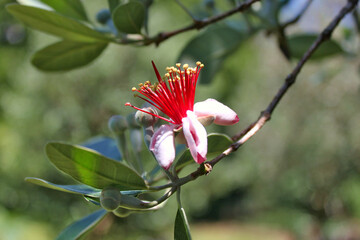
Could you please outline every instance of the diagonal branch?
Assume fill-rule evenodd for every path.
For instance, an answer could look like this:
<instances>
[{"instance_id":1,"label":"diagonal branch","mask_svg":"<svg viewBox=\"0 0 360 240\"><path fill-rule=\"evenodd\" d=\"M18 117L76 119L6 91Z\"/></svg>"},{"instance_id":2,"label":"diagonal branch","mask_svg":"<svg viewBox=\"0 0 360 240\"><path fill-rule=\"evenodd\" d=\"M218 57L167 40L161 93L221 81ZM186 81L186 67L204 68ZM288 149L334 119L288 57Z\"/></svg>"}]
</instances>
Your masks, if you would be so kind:
<instances>
[{"instance_id":1,"label":"diagonal branch","mask_svg":"<svg viewBox=\"0 0 360 240\"><path fill-rule=\"evenodd\" d=\"M235 142L227 149L224 152L213 159L200 166L197 170L186 176L177 180L174 184L178 186L182 185L197 178L197 177L208 174L211 170L219 161L239 148L262 128L267 121L269 121L272 114L278 104L289 88L295 83L296 79L302 68L312 55L319 47L323 43L331 38L332 33L342 19L357 6L358 0L348 0L347 3L325 29L323 30L315 41L299 61L295 67L292 71L286 78L284 84L280 88L272 100L266 108L260 115L258 119L241 132L232 138Z\"/></svg>"},{"instance_id":2,"label":"diagonal branch","mask_svg":"<svg viewBox=\"0 0 360 240\"><path fill-rule=\"evenodd\" d=\"M165 40L169 38L184 32L192 30L204 28L206 26L224 19L236 13L245 11L247 9L253 4L256 2L262 1L260 0L249 0L228 11L218 15L208 18L201 20L192 19L195 21L193 23L183 28L176 30L173 31L160 33L156 36L152 38L146 39L144 45L148 45L154 43L158 45Z\"/></svg>"}]
</instances>

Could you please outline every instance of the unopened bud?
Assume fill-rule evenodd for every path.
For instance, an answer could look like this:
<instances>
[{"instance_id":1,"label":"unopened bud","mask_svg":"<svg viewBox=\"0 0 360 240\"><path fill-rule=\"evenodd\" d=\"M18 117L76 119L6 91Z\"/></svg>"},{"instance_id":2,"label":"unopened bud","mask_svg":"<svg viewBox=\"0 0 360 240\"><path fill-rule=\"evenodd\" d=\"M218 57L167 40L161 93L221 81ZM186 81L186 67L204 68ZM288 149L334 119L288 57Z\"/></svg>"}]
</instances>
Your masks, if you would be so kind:
<instances>
[{"instance_id":1,"label":"unopened bud","mask_svg":"<svg viewBox=\"0 0 360 240\"><path fill-rule=\"evenodd\" d=\"M138 122L136 121L135 117L135 113L130 113L132 114L129 114L126 118L130 128L140 128L140 126Z\"/></svg>"},{"instance_id":2,"label":"unopened bud","mask_svg":"<svg viewBox=\"0 0 360 240\"><path fill-rule=\"evenodd\" d=\"M125 117L124 117L120 115L115 115L110 118L108 122L108 126L111 131L115 133L122 133L128 128L128 124Z\"/></svg>"},{"instance_id":3,"label":"unopened bud","mask_svg":"<svg viewBox=\"0 0 360 240\"><path fill-rule=\"evenodd\" d=\"M158 118L152 115L141 111L137 111L135 115L135 119L137 123L145 127L149 126L153 126L158 120ZM146 107L148 108L143 108L143 110L154 114L154 115L158 115L158 114L156 110L150 107Z\"/></svg>"},{"instance_id":4,"label":"unopened bud","mask_svg":"<svg viewBox=\"0 0 360 240\"><path fill-rule=\"evenodd\" d=\"M120 191L116 188L110 187L111 188L106 188L102 190L100 197L100 203L103 208L108 211L113 211L118 208L121 202L121 198L122 198Z\"/></svg>"},{"instance_id":5,"label":"unopened bud","mask_svg":"<svg viewBox=\"0 0 360 240\"><path fill-rule=\"evenodd\" d=\"M110 19L111 19L111 14L109 10L110 9L103 9L99 11L96 15L96 19L99 23L104 24Z\"/></svg>"}]
</instances>

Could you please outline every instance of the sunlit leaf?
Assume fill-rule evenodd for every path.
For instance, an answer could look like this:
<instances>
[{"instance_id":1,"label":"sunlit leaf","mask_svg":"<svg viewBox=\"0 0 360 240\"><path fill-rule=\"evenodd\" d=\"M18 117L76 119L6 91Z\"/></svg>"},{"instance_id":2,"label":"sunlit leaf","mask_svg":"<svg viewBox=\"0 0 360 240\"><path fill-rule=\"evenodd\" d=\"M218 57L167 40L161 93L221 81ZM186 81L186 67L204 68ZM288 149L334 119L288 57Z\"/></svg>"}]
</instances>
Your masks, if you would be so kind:
<instances>
[{"instance_id":1,"label":"sunlit leaf","mask_svg":"<svg viewBox=\"0 0 360 240\"><path fill-rule=\"evenodd\" d=\"M64 192L84 195L92 197L99 197L102 190L94 188L86 185L61 185L52 183L42 179L30 177L27 177L25 180L28 182L44 187Z\"/></svg>"},{"instance_id":2,"label":"sunlit leaf","mask_svg":"<svg viewBox=\"0 0 360 240\"><path fill-rule=\"evenodd\" d=\"M85 42L78 42L68 41L64 40L48 46L42 49L35 53L32 59L32 64L41 70L46 71L60 71L69 70L83 66L88 64L98 57L101 53L107 46L107 42L95 42L91 43Z\"/></svg>"},{"instance_id":3,"label":"sunlit leaf","mask_svg":"<svg viewBox=\"0 0 360 240\"><path fill-rule=\"evenodd\" d=\"M80 144L83 146L94 150L109 158L115 159L116 160L120 160L121 158L121 154L119 151L115 140L111 138L107 137L94 137L85 142L86 143Z\"/></svg>"},{"instance_id":4,"label":"sunlit leaf","mask_svg":"<svg viewBox=\"0 0 360 240\"><path fill-rule=\"evenodd\" d=\"M314 34L299 34L301 35L296 35L288 37L288 45L290 49L291 56L296 59L300 59L315 41L317 39L318 35ZM320 47L315 51L311 57L312 60L316 60L335 55L344 53L344 52L340 45L335 41L331 39L327 41L326 41L320 45Z\"/></svg>"},{"instance_id":5,"label":"sunlit leaf","mask_svg":"<svg viewBox=\"0 0 360 240\"><path fill-rule=\"evenodd\" d=\"M140 33L142 27L144 22L146 12L144 5L139 1L133 0L129 2L119 5L113 12L112 16L114 24L116 27L120 32L129 33Z\"/></svg>"},{"instance_id":6,"label":"sunlit leaf","mask_svg":"<svg viewBox=\"0 0 360 240\"><path fill-rule=\"evenodd\" d=\"M95 151L79 146L56 142L46 144L46 153L50 161L60 170L68 174L75 179L85 184L93 187L102 189L103 188L111 185L119 188L119 190L129 190L146 189L147 187L143 179L132 169L118 161L106 157Z\"/></svg>"},{"instance_id":7,"label":"sunlit leaf","mask_svg":"<svg viewBox=\"0 0 360 240\"><path fill-rule=\"evenodd\" d=\"M72 17L76 19L87 21L87 18L86 13L81 1L79 0L39 0L42 2L46 4L52 8L56 11L66 16Z\"/></svg>"},{"instance_id":8,"label":"sunlit leaf","mask_svg":"<svg viewBox=\"0 0 360 240\"><path fill-rule=\"evenodd\" d=\"M221 153L225 150L233 143L232 141L227 135L223 134L216 133L212 133L208 135L208 146L207 159L210 159ZM189 164L194 162L189 150L188 149L180 156L175 165L176 169L180 169L184 167Z\"/></svg>"},{"instance_id":9,"label":"sunlit leaf","mask_svg":"<svg viewBox=\"0 0 360 240\"><path fill-rule=\"evenodd\" d=\"M185 211L183 208L179 208L176 216L174 230L174 240L191 240L190 230L188 222L186 216Z\"/></svg>"},{"instance_id":10,"label":"sunlit leaf","mask_svg":"<svg viewBox=\"0 0 360 240\"><path fill-rule=\"evenodd\" d=\"M83 24L75 19L69 18L54 12L42 9L29 6L25 6L16 4L11 4L6 7L8 11L18 19L28 26L33 28L50 34L55 35L68 40L86 42L109 41L109 39L104 35Z\"/></svg>"},{"instance_id":11,"label":"sunlit leaf","mask_svg":"<svg viewBox=\"0 0 360 240\"><path fill-rule=\"evenodd\" d=\"M203 32L194 37L184 48L181 53L179 57L179 62L185 63L189 63L197 61L204 63L205 67L201 72L200 77L200 83L210 83L217 72L228 55L235 51L238 46L246 39L248 35L243 31L234 28L227 25L220 25L218 26L213 26L208 28Z\"/></svg>"},{"instance_id":12,"label":"sunlit leaf","mask_svg":"<svg viewBox=\"0 0 360 240\"><path fill-rule=\"evenodd\" d=\"M88 232L93 228L106 216L107 212L106 210L101 209L75 222L62 231L58 237L57 236L56 240L74 240L79 238Z\"/></svg>"}]
</instances>

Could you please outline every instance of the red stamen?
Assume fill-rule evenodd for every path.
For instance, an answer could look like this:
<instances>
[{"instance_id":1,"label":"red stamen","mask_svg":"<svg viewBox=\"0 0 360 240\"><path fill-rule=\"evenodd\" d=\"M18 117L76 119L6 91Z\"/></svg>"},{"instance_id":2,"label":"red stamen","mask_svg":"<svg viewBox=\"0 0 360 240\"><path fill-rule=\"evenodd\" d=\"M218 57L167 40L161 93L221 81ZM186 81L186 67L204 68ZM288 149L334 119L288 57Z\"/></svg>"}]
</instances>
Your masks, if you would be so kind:
<instances>
[{"instance_id":1,"label":"red stamen","mask_svg":"<svg viewBox=\"0 0 360 240\"><path fill-rule=\"evenodd\" d=\"M173 67L167 68L168 73L165 76L165 81L160 75L153 61L152 64L158 81L159 82L153 85L148 80L143 84L139 84L139 89L134 87L132 90L137 92L144 96L134 95L149 103L167 115L171 119L167 119L155 114L146 111L127 103L125 105L159 118L174 124L182 124L182 118L186 117L187 110L193 111L196 86L198 77L201 69L203 66L200 62L196 62L197 68L190 68L187 64L183 65L183 70L180 68L181 64L176 64L177 68Z\"/></svg>"},{"instance_id":2,"label":"red stamen","mask_svg":"<svg viewBox=\"0 0 360 240\"><path fill-rule=\"evenodd\" d=\"M170 120L158 115L142 109L138 108L139 107L134 106L128 102L124 104L126 105L124 106L128 106L132 107L137 110L151 115L155 117L159 118L166 121L170 123L176 124L175 122Z\"/></svg>"}]
</instances>

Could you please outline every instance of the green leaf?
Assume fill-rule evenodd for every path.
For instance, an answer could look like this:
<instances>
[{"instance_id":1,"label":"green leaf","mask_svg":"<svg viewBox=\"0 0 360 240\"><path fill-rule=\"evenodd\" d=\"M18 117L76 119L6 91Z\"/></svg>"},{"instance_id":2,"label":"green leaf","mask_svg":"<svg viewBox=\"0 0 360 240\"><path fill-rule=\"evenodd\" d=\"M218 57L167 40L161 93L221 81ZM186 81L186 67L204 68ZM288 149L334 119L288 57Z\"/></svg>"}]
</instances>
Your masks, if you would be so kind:
<instances>
[{"instance_id":1,"label":"green leaf","mask_svg":"<svg viewBox=\"0 0 360 240\"><path fill-rule=\"evenodd\" d=\"M41 70L46 71L60 71L69 70L83 66L88 64L98 57L101 53L107 46L107 42L78 42L68 41L64 40L48 46L42 49L35 53L32 59L32 64Z\"/></svg>"},{"instance_id":2,"label":"green leaf","mask_svg":"<svg viewBox=\"0 0 360 240\"><path fill-rule=\"evenodd\" d=\"M183 208L179 208L176 215L174 231L174 240L191 240L190 230L188 222L186 216L185 211Z\"/></svg>"},{"instance_id":3,"label":"green leaf","mask_svg":"<svg viewBox=\"0 0 360 240\"><path fill-rule=\"evenodd\" d=\"M60 13L66 16L85 21L88 21L85 10L80 0L39 0L42 2L46 4L52 8L59 13Z\"/></svg>"},{"instance_id":4,"label":"green leaf","mask_svg":"<svg viewBox=\"0 0 360 240\"><path fill-rule=\"evenodd\" d=\"M75 179L87 185L97 188L102 189L108 186L115 186L119 188L119 190L129 190L148 189L143 179L132 169L118 161L106 157L95 151L79 146L56 142L51 142L46 145L46 153L50 161L60 170L66 173Z\"/></svg>"},{"instance_id":5,"label":"green leaf","mask_svg":"<svg viewBox=\"0 0 360 240\"><path fill-rule=\"evenodd\" d=\"M289 37L288 39L288 43L290 51L292 57L296 59L300 59L303 55L310 47L315 41L317 39L318 35L314 34L301 34L299 35L294 35ZM320 47L315 51L311 57L312 60L318 60L327 57L332 56L336 54L340 54L344 53L344 52L340 45L335 41L331 39L330 39L320 45Z\"/></svg>"},{"instance_id":6,"label":"green leaf","mask_svg":"<svg viewBox=\"0 0 360 240\"><path fill-rule=\"evenodd\" d=\"M114 24L119 31L121 32L133 34L140 33L142 25L143 25L146 13L144 4L143 4L139 1L133 0L129 2L124 4L119 5L113 12L112 16Z\"/></svg>"},{"instance_id":7,"label":"green leaf","mask_svg":"<svg viewBox=\"0 0 360 240\"><path fill-rule=\"evenodd\" d=\"M120 1L121 0L108 0L108 4L110 12L112 13L117 6L119 5Z\"/></svg>"},{"instance_id":8,"label":"green leaf","mask_svg":"<svg viewBox=\"0 0 360 240\"><path fill-rule=\"evenodd\" d=\"M56 190L69 193L78 194L84 195L92 197L99 197L101 193L100 189L93 188L89 186L85 185L61 185L52 183L42 179L30 177L25 178L26 181L37 185L55 190Z\"/></svg>"},{"instance_id":9,"label":"green leaf","mask_svg":"<svg viewBox=\"0 0 360 240\"><path fill-rule=\"evenodd\" d=\"M216 156L221 153L229 147L233 142L227 135L223 134L216 133L212 133L208 135L208 146L207 159L211 159L211 158ZM184 167L189 164L194 162L190 152L188 148L180 157L177 161L175 165L176 169L178 170Z\"/></svg>"},{"instance_id":10,"label":"green leaf","mask_svg":"<svg viewBox=\"0 0 360 240\"><path fill-rule=\"evenodd\" d=\"M181 53L179 57L179 62L185 63L189 63L199 61L201 61L205 66L200 75L200 83L210 83L217 72L220 68L223 62L229 54L233 53L239 46L248 36L248 34L242 30L236 29L228 25L216 25L208 28L203 32L192 39L184 48Z\"/></svg>"},{"instance_id":11,"label":"green leaf","mask_svg":"<svg viewBox=\"0 0 360 240\"><path fill-rule=\"evenodd\" d=\"M74 240L79 238L88 232L92 229L106 216L107 212L103 209L101 209L75 222L62 231L58 237L57 236L56 240Z\"/></svg>"},{"instance_id":12,"label":"green leaf","mask_svg":"<svg viewBox=\"0 0 360 240\"><path fill-rule=\"evenodd\" d=\"M20 5L16 4L11 4L6 7L9 12L22 22L30 27L50 34L55 35L68 40L86 42L111 41L106 36L98 32L76 20L69 18L54 12L41 9L33 7Z\"/></svg>"}]
</instances>

